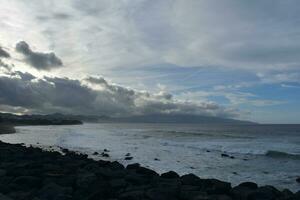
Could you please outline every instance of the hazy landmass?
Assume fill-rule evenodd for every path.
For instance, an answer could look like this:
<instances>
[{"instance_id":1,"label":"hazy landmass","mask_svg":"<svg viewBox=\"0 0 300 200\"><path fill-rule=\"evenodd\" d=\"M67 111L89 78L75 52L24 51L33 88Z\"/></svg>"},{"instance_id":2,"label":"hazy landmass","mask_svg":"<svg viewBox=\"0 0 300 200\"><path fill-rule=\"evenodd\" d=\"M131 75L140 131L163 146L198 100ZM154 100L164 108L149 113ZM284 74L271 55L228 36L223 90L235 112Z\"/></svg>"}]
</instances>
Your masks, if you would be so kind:
<instances>
[{"instance_id":1,"label":"hazy landmass","mask_svg":"<svg viewBox=\"0 0 300 200\"><path fill-rule=\"evenodd\" d=\"M17 115L9 113L0 113L0 133L11 133L15 132L13 126L26 125L72 125L81 124L83 123L79 120L72 118L67 117L69 116L57 114L49 115Z\"/></svg>"}]
</instances>

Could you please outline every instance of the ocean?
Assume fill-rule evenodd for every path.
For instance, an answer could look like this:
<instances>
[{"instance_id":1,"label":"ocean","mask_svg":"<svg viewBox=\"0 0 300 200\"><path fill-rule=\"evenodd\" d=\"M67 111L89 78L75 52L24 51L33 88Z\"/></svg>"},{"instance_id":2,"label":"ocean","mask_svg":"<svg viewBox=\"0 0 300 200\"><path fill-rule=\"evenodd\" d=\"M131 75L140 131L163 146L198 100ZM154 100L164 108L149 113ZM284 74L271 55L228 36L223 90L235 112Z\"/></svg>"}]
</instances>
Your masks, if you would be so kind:
<instances>
[{"instance_id":1,"label":"ocean","mask_svg":"<svg viewBox=\"0 0 300 200\"><path fill-rule=\"evenodd\" d=\"M253 181L261 185L272 185L280 189L287 188L293 191L300 191L300 184L296 182L296 178L300 176L300 125L206 125L184 124L147 124L105 123L93 124L88 123L81 125L51 126L22 126L16 127L17 133L13 134L0 135L0 141L11 143L23 143L46 148L50 146L67 148L76 151L88 154L91 158L100 159L116 160L125 165L137 162L160 173L172 170L180 174L193 173L202 178L215 178L230 182L234 185L247 181ZM107 148L110 158L103 158L99 155L92 155L96 151L100 153ZM126 153L131 153L133 160L124 160Z\"/></svg>"}]
</instances>

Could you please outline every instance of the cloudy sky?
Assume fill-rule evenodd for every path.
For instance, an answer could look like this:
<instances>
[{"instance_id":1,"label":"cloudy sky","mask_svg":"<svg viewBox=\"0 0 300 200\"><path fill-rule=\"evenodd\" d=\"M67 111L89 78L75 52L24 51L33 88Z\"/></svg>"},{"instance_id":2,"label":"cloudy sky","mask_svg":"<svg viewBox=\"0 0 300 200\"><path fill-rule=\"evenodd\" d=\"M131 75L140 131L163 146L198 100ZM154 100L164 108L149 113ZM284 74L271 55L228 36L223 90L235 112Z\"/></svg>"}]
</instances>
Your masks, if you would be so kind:
<instances>
[{"instance_id":1,"label":"cloudy sky","mask_svg":"<svg viewBox=\"0 0 300 200\"><path fill-rule=\"evenodd\" d=\"M59 112L79 114L104 114L116 116L156 113L182 113L226 117L271 123L300 123L300 2L296 0L163 0L33 0L29 1L17 0L0 0L0 111L20 113L46 113Z\"/></svg>"}]
</instances>

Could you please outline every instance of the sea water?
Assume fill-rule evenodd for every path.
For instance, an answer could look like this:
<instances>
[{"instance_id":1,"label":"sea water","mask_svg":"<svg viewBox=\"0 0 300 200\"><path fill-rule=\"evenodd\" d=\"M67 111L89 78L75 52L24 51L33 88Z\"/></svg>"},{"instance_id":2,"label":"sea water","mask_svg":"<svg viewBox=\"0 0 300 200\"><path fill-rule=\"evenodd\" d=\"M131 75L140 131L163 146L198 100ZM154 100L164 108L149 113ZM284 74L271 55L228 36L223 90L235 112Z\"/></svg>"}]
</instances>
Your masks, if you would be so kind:
<instances>
[{"instance_id":1,"label":"sea water","mask_svg":"<svg viewBox=\"0 0 300 200\"><path fill-rule=\"evenodd\" d=\"M234 185L247 181L252 181L262 185L272 185L280 189L287 188L293 191L300 191L300 184L295 181L300 175L300 125L214 125L176 124L145 124L107 123L91 124L87 123L82 125L64 126L20 126L16 128L17 134L0 135L0 140L10 143L24 143L28 145L41 146L46 148L50 146L67 148L88 154L93 159L104 159L99 155L92 155L96 151L100 153L108 148L110 157L105 159L118 161L125 165L136 162L155 170L160 173L172 170L180 174L193 173L202 178L215 178L230 182ZM126 153L131 153L133 160L124 160ZM225 157L221 155L226 154L230 157Z\"/></svg>"}]
</instances>

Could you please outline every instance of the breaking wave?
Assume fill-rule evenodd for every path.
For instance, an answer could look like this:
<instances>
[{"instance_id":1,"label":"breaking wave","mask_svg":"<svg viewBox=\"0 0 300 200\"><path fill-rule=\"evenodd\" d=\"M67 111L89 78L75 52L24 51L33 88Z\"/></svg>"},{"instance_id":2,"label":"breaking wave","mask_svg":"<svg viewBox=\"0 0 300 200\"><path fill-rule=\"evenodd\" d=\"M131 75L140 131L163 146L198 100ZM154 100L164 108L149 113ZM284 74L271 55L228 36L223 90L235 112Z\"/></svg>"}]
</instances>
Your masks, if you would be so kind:
<instances>
[{"instance_id":1,"label":"breaking wave","mask_svg":"<svg viewBox=\"0 0 300 200\"><path fill-rule=\"evenodd\" d=\"M266 152L265 155L265 156L275 158L283 158L296 159L300 159L300 154L293 154L285 152L270 150Z\"/></svg>"}]
</instances>

